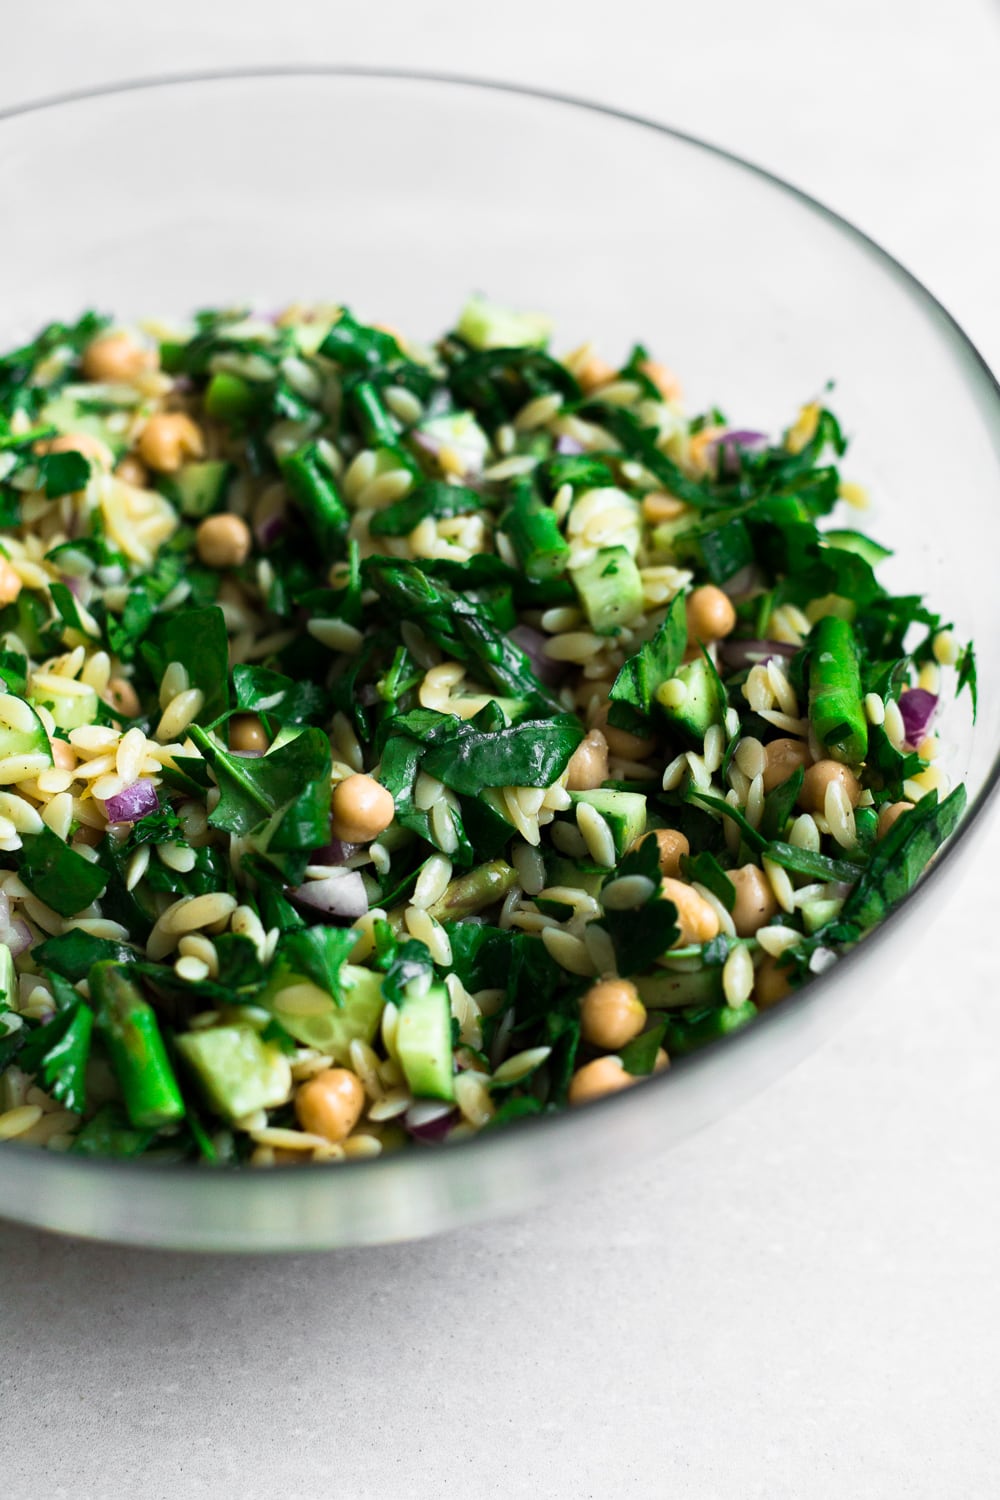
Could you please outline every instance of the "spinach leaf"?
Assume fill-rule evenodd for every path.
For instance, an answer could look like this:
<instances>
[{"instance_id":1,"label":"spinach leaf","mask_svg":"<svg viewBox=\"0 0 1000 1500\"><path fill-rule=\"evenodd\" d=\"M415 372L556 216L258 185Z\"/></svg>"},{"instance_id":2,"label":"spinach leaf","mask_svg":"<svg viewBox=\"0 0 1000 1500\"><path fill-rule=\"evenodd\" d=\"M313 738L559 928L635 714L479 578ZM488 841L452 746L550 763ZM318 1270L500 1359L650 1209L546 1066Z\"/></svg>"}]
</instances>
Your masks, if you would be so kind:
<instances>
[{"instance_id":1,"label":"spinach leaf","mask_svg":"<svg viewBox=\"0 0 1000 1500\"><path fill-rule=\"evenodd\" d=\"M683 658L687 642L687 632L684 595L678 594L672 602L663 621L652 638L624 662L609 692L610 703L627 705L648 717L655 711L657 689L675 674ZM613 726L618 723L616 710L611 709L608 720ZM617 726L628 730L629 724L625 723Z\"/></svg>"},{"instance_id":2,"label":"spinach leaf","mask_svg":"<svg viewBox=\"0 0 1000 1500\"><path fill-rule=\"evenodd\" d=\"M482 496L476 491L464 486L445 482L428 480L414 488L405 498L375 513L368 526L372 536L406 537L420 522L429 517L443 519L480 510L483 505Z\"/></svg>"},{"instance_id":3,"label":"spinach leaf","mask_svg":"<svg viewBox=\"0 0 1000 1500\"><path fill-rule=\"evenodd\" d=\"M212 770L222 795L209 820L212 825L237 836L246 836L278 812L288 809L293 812L292 826L298 830L300 820L294 809L306 807L304 825L311 828L317 810L316 801L309 801L314 783L325 782L328 796L331 759L329 741L320 729L308 728L287 743L257 759L242 758L222 749L200 726L192 726L189 733Z\"/></svg>"},{"instance_id":4,"label":"spinach leaf","mask_svg":"<svg viewBox=\"0 0 1000 1500\"><path fill-rule=\"evenodd\" d=\"M71 1154L84 1156L129 1158L141 1155L152 1144L157 1131L134 1128L131 1124L123 1107L118 1104L110 1103L101 1107L94 1116L77 1133L69 1150Z\"/></svg>"},{"instance_id":5,"label":"spinach leaf","mask_svg":"<svg viewBox=\"0 0 1000 1500\"><path fill-rule=\"evenodd\" d=\"M658 845L654 838L643 840L621 860L616 870L609 873L605 884L632 875L639 875L650 881L651 893L647 900L635 908L622 910L605 909L600 924L611 938L615 948L619 972L627 975L641 972L675 943L678 937L677 910L674 903L660 895L661 876Z\"/></svg>"},{"instance_id":6,"label":"spinach leaf","mask_svg":"<svg viewBox=\"0 0 1000 1500\"><path fill-rule=\"evenodd\" d=\"M735 903L736 893L733 883L714 855L705 850L693 856L689 855L682 856L682 868L689 881L696 881L712 892L727 910L731 912Z\"/></svg>"},{"instance_id":7,"label":"spinach leaf","mask_svg":"<svg viewBox=\"0 0 1000 1500\"><path fill-rule=\"evenodd\" d=\"M19 874L24 882L37 898L68 919L92 904L104 892L108 878L103 870L66 845L47 827L38 833L22 835L22 846L19 863Z\"/></svg>"},{"instance_id":8,"label":"spinach leaf","mask_svg":"<svg viewBox=\"0 0 1000 1500\"><path fill-rule=\"evenodd\" d=\"M262 666L237 664L232 673L236 712L257 712L280 725L319 723L329 716L330 698L319 683L306 679L298 681Z\"/></svg>"},{"instance_id":9,"label":"spinach leaf","mask_svg":"<svg viewBox=\"0 0 1000 1500\"><path fill-rule=\"evenodd\" d=\"M899 818L875 847L869 864L842 909L841 920L865 928L873 926L882 920L893 906L914 886L935 852L955 828L966 805L965 787L959 785L939 804L936 793L929 794Z\"/></svg>"},{"instance_id":10,"label":"spinach leaf","mask_svg":"<svg viewBox=\"0 0 1000 1500\"><path fill-rule=\"evenodd\" d=\"M359 323L345 307L319 346L320 355L337 363L343 370L356 371L373 370L403 358L402 352L395 337L386 331Z\"/></svg>"},{"instance_id":11,"label":"spinach leaf","mask_svg":"<svg viewBox=\"0 0 1000 1500\"><path fill-rule=\"evenodd\" d=\"M206 700L196 719L209 723L218 719L228 709L228 636L222 610L215 605L206 608L185 609L157 618L150 627L142 648L142 654L157 684L171 662L178 662L187 670L190 687L201 690Z\"/></svg>"},{"instance_id":12,"label":"spinach leaf","mask_svg":"<svg viewBox=\"0 0 1000 1500\"><path fill-rule=\"evenodd\" d=\"M341 970L357 940L357 934L351 930L317 926L301 928L286 934L280 940L276 955L279 962L286 964L292 972L301 973L333 997L337 1005L342 1004L343 998L340 977Z\"/></svg>"},{"instance_id":13,"label":"spinach leaf","mask_svg":"<svg viewBox=\"0 0 1000 1500\"><path fill-rule=\"evenodd\" d=\"M784 830L785 825L792 814L804 779L804 770L800 765L787 780L774 787L765 797L759 828L762 837L768 840L777 838Z\"/></svg>"},{"instance_id":14,"label":"spinach leaf","mask_svg":"<svg viewBox=\"0 0 1000 1500\"><path fill-rule=\"evenodd\" d=\"M90 460L76 450L48 453L38 459L38 469L47 497L53 499L85 489L90 477L92 466Z\"/></svg>"},{"instance_id":15,"label":"spinach leaf","mask_svg":"<svg viewBox=\"0 0 1000 1500\"><path fill-rule=\"evenodd\" d=\"M547 787L561 775L583 737L583 729L576 715L563 713L547 720L529 720L507 728L496 705L490 703L471 720L464 721L447 714L436 714L431 725L422 716L432 711L418 711L420 719L409 713L392 720L393 732L402 731L423 743L422 769L458 793L477 797L485 788L516 786Z\"/></svg>"},{"instance_id":16,"label":"spinach leaf","mask_svg":"<svg viewBox=\"0 0 1000 1500\"><path fill-rule=\"evenodd\" d=\"M48 970L74 984L87 977L93 964L102 961L111 961L120 964L136 960L139 955L132 946L112 940L99 938L79 929L73 929L67 932L47 938L32 949L32 956L39 969Z\"/></svg>"},{"instance_id":17,"label":"spinach leaf","mask_svg":"<svg viewBox=\"0 0 1000 1500\"><path fill-rule=\"evenodd\" d=\"M625 1071L634 1076L647 1076L653 1072L658 1051L662 1044L667 1023L665 1019L644 1032L620 1049L618 1053Z\"/></svg>"},{"instance_id":18,"label":"spinach leaf","mask_svg":"<svg viewBox=\"0 0 1000 1500\"><path fill-rule=\"evenodd\" d=\"M784 868L813 880L847 883L854 883L861 876L862 867L854 862L834 858L779 841L773 841L766 850L766 857Z\"/></svg>"},{"instance_id":19,"label":"spinach leaf","mask_svg":"<svg viewBox=\"0 0 1000 1500\"><path fill-rule=\"evenodd\" d=\"M81 1112L86 1105L86 1084L85 1075L94 1020L93 1012L80 996L70 1008L59 1011L52 1020L33 1031L18 1055L19 1066L27 1073L34 1076L38 1085L71 1110Z\"/></svg>"}]
</instances>

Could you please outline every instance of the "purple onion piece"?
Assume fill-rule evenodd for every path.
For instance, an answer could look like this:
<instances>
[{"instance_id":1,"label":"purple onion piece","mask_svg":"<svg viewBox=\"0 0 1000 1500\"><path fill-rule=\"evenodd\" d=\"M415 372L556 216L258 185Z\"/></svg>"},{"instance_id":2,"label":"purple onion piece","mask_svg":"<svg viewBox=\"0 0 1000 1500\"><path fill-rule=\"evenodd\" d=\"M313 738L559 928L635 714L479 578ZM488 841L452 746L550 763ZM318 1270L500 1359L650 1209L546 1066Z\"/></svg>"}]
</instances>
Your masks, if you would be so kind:
<instances>
[{"instance_id":1,"label":"purple onion piece","mask_svg":"<svg viewBox=\"0 0 1000 1500\"><path fill-rule=\"evenodd\" d=\"M277 542L286 529L286 517L280 512L272 512L264 517L253 527L255 539L260 547L265 549Z\"/></svg>"},{"instance_id":2,"label":"purple onion piece","mask_svg":"<svg viewBox=\"0 0 1000 1500\"><path fill-rule=\"evenodd\" d=\"M23 919L17 918L10 925L3 938L11 953L12 957L16 957L29 948L33 940L31 930Z\"/></svg>"},{"instance_id":3,"label":"purple onion piece","mask_svg":"<svg viewBox=\"0 0 1000 1500\"><path fill-rule=\"evenodd\" d=\"M764 581L764 575L756 563L750 563L741 568L722 584L723 591L732 598L747 594Z\"/></svg>"},{"instance_id":4,"label":"purple onion piece","mask_svg":"<svg viewBox=\"0 0 1000 1500\"><path fill-rule=\"evenodd\" d=\"M730 637L719 642L717 648L720 659L729 670L734 671L765 662L769 659L791 659L800 648L788 643L762 639L743 639Z\"/></svg>"},{"instance_id":5,"label":"purple onion piece","mask_svg":"<svg viewBox=\"0 0 1000 1500\"><path fill-rule=\"evenodd\" d=\"M105 801L105 810L109 823L132 823L143 816L156 810L159 805L157 791L149 780L140 780L124 788L121 792Z\"/></svg>"},{"instance_id":6,"label":"purple onion piece","mask_svg":"<svg viewBox=\"0 0 1000 1500\"><path fill-rule=\"evenodd\" d=\"M359 871L333 870L329 876L306 882L301 886L289 892L291 899L326 921L351 923L368 912L368 899L363 879Z\"/></svg>"},{"instance_id":7,"label":"purple onion piece","mask_svg":"<svg viewBox=\"0 0 1000 1500\"><path fill-rule=\"evenodd\" d=\"M898 703L904 726L906 742L915 747L926 735L938 706L938 696L920 688L916 688L901 692Z\"/></svg>"},{"instance_id":8,"label":"purple onion piece","mask_svg":"<svg viewBox=\"0 0 1000 1500\"><path fill-rule=\"evenodd\" d=\"M361 851L364 845L333 839L329 844L313 852L310 856L310 863L314 865L326 865L334 867L345 865L353 856Z\"/></svg>"},{"instance_id":9,"label":"purple onion piece","mask_svg":"<svg viewBox=\"0 0 1000 1500\"><path fill-rule=\"evenodd\" d=\"M235 757L240 758L262 758L265 752L261 750L231 750L229 753Z\"/></svg>"},{"instance_id":10,"label":"purple onion piece","mask_svg":"<svg viewBox=\"0 0 1000 1500\"><path fill-rule=\"evenodd\" d=\"M555 450L559 455L573 456L580 455L585 451L582 445L574 438L565 434L559 436L555 445Z\"/></svg>"},{"instance_id":11,"label":"purple onion piece","mask_svg":"<svg viewBox=\"0 0 1000 1500\"><path fill-rule=\"evenodd\" d=\"M509 637L525 652L538 679L547 686L557 686L565 679L567 664L555 661L546 655L545 647L548 637L530 625L518 624L509 633Z\"/></svg>"},{"instance_id":12,"label":"purple onion piece","mask_svg":"<svg viewBox=\"0 0 1000 1500\"><path fill-rule=\"evenodd\" d=\"M75 575L63 573L63 580L66 587L72 596L77 600L81 599L83 590L83 580Z\"/></svg>"},{"instance_id":13,"label":"purple onion piece","mask_svg":"<svg viewBox=\"0 0 1000 1500\"><path fill-rule=\"evenodd\" d=\"M411 1105L404 1116L402 1122L409 1135L418 1142L429 1145L441 1143L447 1136L458 1120L458 1112L451 1106L443 1104L438 1109L428 1101Z\"/></svg>"},{"instance_id":14,"label":"purple onion piece","mask_svg":"<svg viewBox=\"0 0 1000 1500\"><path fill-rule=\"evenodd\" d=\"M758 431L747 429L730 429L713 437L709 442L709 446L729 445L746 448L757 446L767 441L767 434Z\"/></svg>"},{"instance_id":15,"label":"purple onion piece","mask_svg":"<svg viewBox=\"0 0 1000 1500\"><path fill-rule=\"evenodd\" d=\"M416 449L420 449L424 453L429 453L431 459L436 459L444 446L440 438L436 438L433 432L421 432L419 427L411 436L412 443Z\"/></svg>"}]
</instances>

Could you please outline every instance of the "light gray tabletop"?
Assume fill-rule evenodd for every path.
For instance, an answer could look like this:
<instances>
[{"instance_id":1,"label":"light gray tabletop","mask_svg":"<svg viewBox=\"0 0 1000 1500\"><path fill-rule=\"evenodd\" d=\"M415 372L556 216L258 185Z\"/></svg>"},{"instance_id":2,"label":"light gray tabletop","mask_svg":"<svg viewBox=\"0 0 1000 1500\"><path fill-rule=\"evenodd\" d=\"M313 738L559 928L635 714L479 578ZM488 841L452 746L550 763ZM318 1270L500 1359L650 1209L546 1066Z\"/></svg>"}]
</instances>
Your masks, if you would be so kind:
<instances>
[{"instance_id":1,"label":"light gray tabletop","mask_svg":"<svg viewBox=\"0 0 1000 1500\"><path fill-rule=\"evenodd\" d=\"M893 982L793 1075L658 1163L556 1198L542 1212L430 1242L312 1258L190 1258L65 1242L0 1223L0 1492L9 1500L240 1500L393 1497L676 1497L680 1500L987 1496L996 1488L1000 1217L995 1144L1000 1135L1000 1016L992 957L977 936L995 930L994 861L982 837L959 889L920 943L901 955ZM554 86L648 113L738 150L805 186L857 221L930 283L998 367L1000 327L995 281L1000 219L995 183L1000 124L1000 21L987 0L947 7L921 0L851 0L821 8L787 0L549 5L508 0L501 6L394 0L370 8L294 0L136 7L114 0L71 6L43 1L6 14L0 58L0 104L127 75L238 62L323 59L455 69Z\"/></svg>"}]
</instances>

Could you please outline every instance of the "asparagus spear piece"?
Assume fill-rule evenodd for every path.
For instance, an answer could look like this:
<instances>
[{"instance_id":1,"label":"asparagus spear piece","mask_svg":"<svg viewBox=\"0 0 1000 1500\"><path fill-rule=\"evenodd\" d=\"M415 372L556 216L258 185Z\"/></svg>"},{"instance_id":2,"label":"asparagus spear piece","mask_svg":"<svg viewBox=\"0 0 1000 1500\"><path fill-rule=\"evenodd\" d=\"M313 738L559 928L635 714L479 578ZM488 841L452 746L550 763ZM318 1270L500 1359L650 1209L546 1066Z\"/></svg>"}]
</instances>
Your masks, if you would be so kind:
<instances>
[{"instance_id":1,"label":"asparagus spear piece","mask_svg":"<svg viewBox=\"0 0 1000 1500\"><path fill-rule=\"evenodd\" d=\"M501 528L508 536L525 574L533 580L543 580L565 570L570 548L560 531L555 512L534 493L531 483L522 483L516 487L512 502L501 522Z\"/></svg>"},{"instance_id":2,"label":"asparagus spear piece","mask_svg":"<svg viewBox=\"0 0 1000 1500\"><path fill-rule=\"evenodd\" d=\"M132 1125L140 1129L156 1128L179 1121L185 1115L185 1108L153 1009L143 998L137 986L128 976L127 966L103 960L92 967L89 976L91 999L97 1014L97 1024L103 1034L113 1068L122 1090L126 1110Z\"/></svg>"},{"instance_id":3,"label":"asparagus spear piece","mask_svg":"<svg viewBox=\"0 0 1000 1500\"><path fill-rule=\"evenodd\" d=\"M323 459L317 443L309 442L282 461L282 472L290 493L302 512L321 552L324 562L331 562L343 556L345 538L350 518L339 492L333 474Z\"/></svg>"},{"instance_id":4,"label":"asparagus spear piece","mask_svg":"<svg viewBox=\"0 0 1000 1500\"><path fill-rule=\"evenodd\" d=\"M868 728L862 697L857 643L851 625L833 615L821 618L813 628L809 641L809 713L817 738L831 758L846 764L857 764L865 758L868 745Z\"/></svg>"},{"instance_id":5,"label":"asparagus spear piece","mask_svg":"<svg viewBox=\"0 0 1000 1500\"><path fill-rule=\"evenodd\" d=\"M503 860L495 859L450 882L443 895L428 909L431 916L441 922L459 920L501 900L517 881L516 872Z\"/></svg>"}]
</instances>

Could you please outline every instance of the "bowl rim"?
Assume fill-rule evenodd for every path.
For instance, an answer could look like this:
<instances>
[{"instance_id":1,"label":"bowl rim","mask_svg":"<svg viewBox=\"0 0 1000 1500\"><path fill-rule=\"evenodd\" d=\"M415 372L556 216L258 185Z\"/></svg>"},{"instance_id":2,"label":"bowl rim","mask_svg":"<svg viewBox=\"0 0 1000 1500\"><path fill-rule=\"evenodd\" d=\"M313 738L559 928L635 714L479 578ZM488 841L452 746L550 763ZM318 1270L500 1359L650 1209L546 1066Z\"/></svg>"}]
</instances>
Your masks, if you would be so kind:
<instances>
[{"instance_id":1,"label":"bowl rim","mask_svg":"<svg viewBox=\"0 0 1000 1500\"><path fill-rule=\"evenodd\" d=\"M616 105L541 86L456 72L344 63L289 62L179 71L129 77L34 98L0 108L0 122L116 96L182 86L299 79L348 79L438 85L509 95L617 120L700 149L781 190L860 246L911 292L926 315L940 319L981 375L1000 441L1000 380L964 328L925 283L864 229L798 185L737 152L690 132ZM776 1006L757 1014L750 1024L675 1062L663 1074L647 1078L638 1096L629 1089L588 1102L584 1106L512 1121L500 1132L481 1131L459 1142L445 1143L431 1151L394 1152L382 1157L312 1164L301 1180L307 1184L326 1168L326 1177L405 1170L411 1175L435 1174L447 1160L495 1157L512 1148L512 1143L569 1130L578 1116L612 1118L613 1112L634 1109L635 1098L645 1099L648 1114L666 1086L676 1090L684 1079L712 1066L719 1048L734 1052L752 1037L824 1002L829 986L851 972L873 943L879 948L898 924L901 913L940 884L940 870L954 867L956 852L965 847L970 834L980 828L1000 785L1000 744L982 786L920 880L862 941ZM222 1164L205 1171L199 1163L154 1163L138 1159L74 1157L71 1170L76 1179L97 1175L187 1182L192 1193L267 1193L271 1171L249 1172L244 1165ZM19 1142L3 1141L4 1155L51 1173L61 1171L62 1156Z\"/></svg>"}]
</instances>

